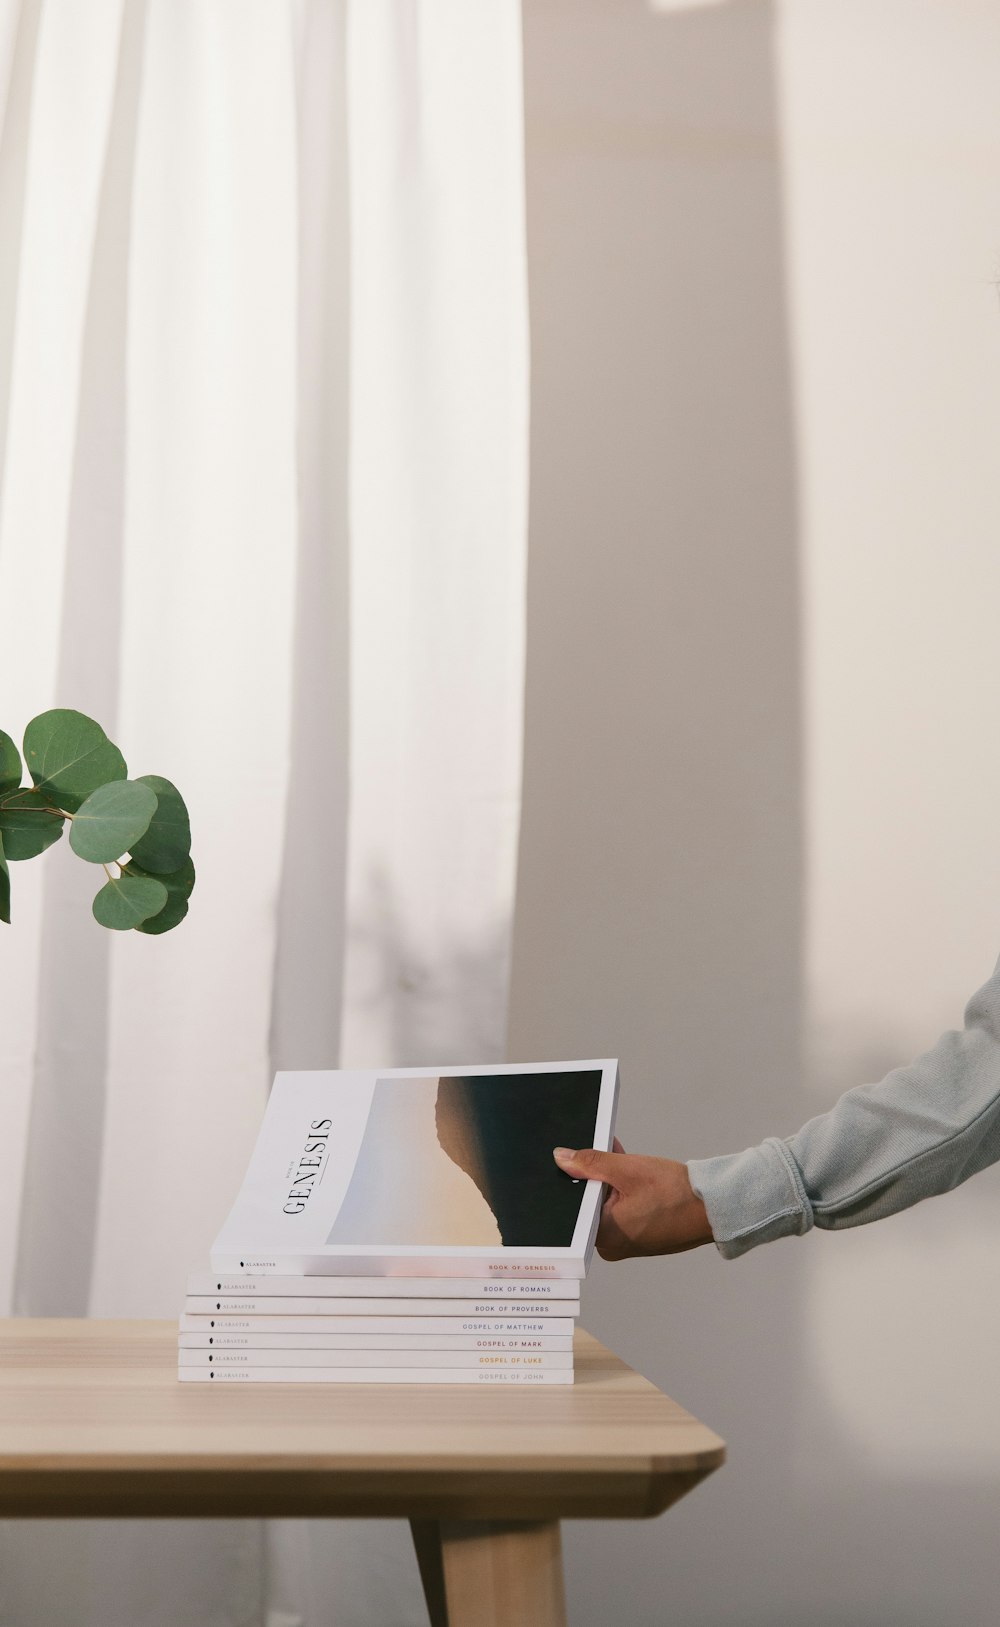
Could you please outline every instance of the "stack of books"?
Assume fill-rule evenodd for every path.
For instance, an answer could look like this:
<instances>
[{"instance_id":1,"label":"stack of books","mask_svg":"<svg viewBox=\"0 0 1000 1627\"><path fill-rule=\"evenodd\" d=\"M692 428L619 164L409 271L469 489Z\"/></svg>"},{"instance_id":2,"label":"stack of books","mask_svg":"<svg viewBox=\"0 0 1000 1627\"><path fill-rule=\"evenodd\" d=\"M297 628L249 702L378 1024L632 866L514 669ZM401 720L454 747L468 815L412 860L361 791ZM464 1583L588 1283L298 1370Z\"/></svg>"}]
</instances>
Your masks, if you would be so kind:
<instances>
[{"instance_id":1,"label":"stack of books","mask_svg":"<svg viewBox=\"0 0 1000 1627\"><path fill-rule=\"evenodd\" d=\"M263 1382L468 1382L495 1381L572 1383L574 1319L579 1315L578 1283L567 1281L496 1282L471 1279L316 1276L255 1276L196 1274L190 1277L179 1339L180 1378L187 1380L218 1379Z\"/></svg>"},{"instance_id":2,"label":"stack of books","mask_svg":"<svg viewBox=\"0 0 1000 1627\"><path fill-rule=\"evenodd\" d=\"M190 1276L179 1331L179 1378L186 1382L571 1384L573 1380L573 1329L600 1216L601 1183L573 1181L552 1162L554 1145L611 1147L619 1074L614 1060L495 1067L279 1073L243 1185L211 1253L211 1266Z\"/></svg>"}]
</instances>

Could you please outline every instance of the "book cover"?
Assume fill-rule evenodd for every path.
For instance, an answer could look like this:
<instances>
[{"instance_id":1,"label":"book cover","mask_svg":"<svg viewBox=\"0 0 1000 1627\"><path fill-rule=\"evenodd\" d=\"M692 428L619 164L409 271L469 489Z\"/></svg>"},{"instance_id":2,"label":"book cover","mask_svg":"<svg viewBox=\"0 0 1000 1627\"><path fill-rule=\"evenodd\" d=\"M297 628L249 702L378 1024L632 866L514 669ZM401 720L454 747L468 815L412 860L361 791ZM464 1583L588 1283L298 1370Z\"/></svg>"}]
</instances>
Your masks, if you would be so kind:
<instances>
[{"instance_id":1,"label":"book cover","mask_svg":"<svg viewBox=\"0 0 1000 1627\"><path fill-rule=\"evenodd\" d=\"M335 1300L328 1297L286 1296L281 1298L224 1296L217 1297L188 1295L183 1304L183 1311L189 1313L239 1313L266 1315L271 1312L287 1315L321 1315L335 1307L341 1314L381 1316L443 1316L460 1315L471 1316L491 1313L494 1309L546 1318L552 1315L576 1317L580 1314L579 1298L541 1303L530 1301L505 1301L502 1308L493 1302L443 1298L436 1299L410 1298L339 1297Z\"/></svg>"},{"instance_id":2,"label":"book cover","mask_svg":"<svg viewBox=\"0 0 1000 1627\"><path fill-rule=\"evenodd\" d=\"M586 1274L599 1219L601 1183L576 1181L561 1172L551 1159L553 1146L612 1146L619 1073L614 1060L478 1067L286 1072L277 1075L243 1185L210 1253L213 1272L264 1275L331 1275L578 1279Z\"/></svg>"},{"instance_id":3,"label":"book cover","mask_svg":"<svg viewBox=\"0 0 1000 1627\"><path fill-rule=\"evenodd\" d=\"M179 1325L182 1333L264 1333L268 1334L313 1333L403 1334L409 1337L414 1334L530 1335L547 1334L572 1336L574 1323L569 1316L561 1316L543 1319L531 1316L494 1315L486 1316L439 1315L385 1316L359 1315L212 1315L182 1312Z\"/></svg>"},{"instance_id":4,"label":"book cover","mask_svg":"<svg viewBox=\"0 0 1000 1627\"><path fill-rule=\"evenodd\" d=\"M254 1367L222 1369L184 1366L178 1368L178 1377L182 1382L271 1383L430 1384L532 1385L573 1384L573 1369L556 1369L504 1371L469 1368L366 1368L362 1367L297 1369L293 1367Z\"/></svg>"}]
</instances>

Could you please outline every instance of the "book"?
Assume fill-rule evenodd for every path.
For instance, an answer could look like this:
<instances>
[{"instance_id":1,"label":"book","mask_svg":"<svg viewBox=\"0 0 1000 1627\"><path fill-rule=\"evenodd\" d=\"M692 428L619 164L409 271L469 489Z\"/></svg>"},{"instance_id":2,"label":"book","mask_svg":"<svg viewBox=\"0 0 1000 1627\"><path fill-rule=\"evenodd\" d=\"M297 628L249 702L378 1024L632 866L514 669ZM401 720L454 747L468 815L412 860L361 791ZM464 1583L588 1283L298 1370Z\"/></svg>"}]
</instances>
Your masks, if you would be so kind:
<instances>
[{"instance_id":1,"label":"book","mask_svg":"<svg viewBox=\"0 0 1000 1627\"><path fill-rule=\"evenodd\" d=\"M510 1385L573 1384L574 1369L500 1371L471 1368L370 1368L358 1367L297 1369L293 1367L252 1367L215 1370L209 1367L178 1367L178 1379L183 1382L253 1383L454 1384Z\"/></svg>"},{"instance_id":2,"label":"book","mask_svg":"<svg viewBox=\"0 0 1000 1627\"><path fill-rule=\"evenodd\" d=\"M181 1332L178 1337L178 1348L190 1350L228 1350L232 1349L271 1350L452 1350L573 1352L572 1336L539 1336L450 1334L422 1333L414 1334L392 1333L203 1333Z\"/></svg>"},{"instance_id":3,"label":"book","mask_svg":"<svg viewBox=\"0 0 1000 1627\"><path fill-rule=\"evenodd\" d=\"M292 1316L322 1315L335 1303L340 1314L382 1316L475 1316L490 1313L501 1308L488 1301L440 1298L431 1299L341 1297L334 1301L327 1297L314 1296L250 1297L227 1296L187 1295L182 1308L185 1313L241 1313L266 1315L271 1312ZM545 1319L551 1314L572 1317L579 1316L580 1302L578 1298L545 1303L506 1301L502 1310Z\"/></svg>"},{"instance_id":4,"label":"book","mask_svg":"<svg viewBox=\"0 0 1000 1627\"><path fill-rule=\"evenodd\" d=\"M541 1370L572 1368L573 1353L507 1352L429 1350L274 1350L212 1351L182 1348L177 1352L180 1367L211 1367L216 1370L251 1366L312 1368L360 1367L391 1368L396 1367L429 1368L468 1367L501 1371Z\"/></svg>"},{"instance_id":5,"label":"book","mask_svg":"<svg viewBox=\"0 0 1000 1627\"><path fill-rule=\"evenodd\" d=\"M579 1297L579 1282L570 1278L543 1281L516 1279L498 1281L481 1278L374 1277L317 1275L269 1276L197 1272L188 1275L187 1295L216 1295L273 1297L288 1296L338 1297L342 1296L412 1298L418 1297L485 1299L501 1302L512 1300L566 1300Z\"/></svg>"},{"instance_id":6,"label":"book","mask_svg":"<svg viewBox=\"0 0 1000 1627\"><path fill-rule=\"evenodd\" d=\"M601 1182L573 1180L551 1158L554 1145L611 1147L619 1073L615 1060L493 1066L288 1072L277 1074L243 1186L211 1249L212 1271L225 1274L417 1277L575 1279L585 1276L600 1218Z\"/></svg>"},{"instance_id":7,"label":"book","mask_svg":"<svg viewBox=\"0 0 1000 1627\"><path fill-rule=\"evenodd\" d=\"M504 1334L529 1336L538 1334L572 1336L574 1323L568 1315L546 1319L529 1316L496 1315L484 1317L457 1315L429 1315L419 1314L403 1316L366 1315L212 1315L182 1312L179 1325L182 1333L213 1334L363 1334L442 1335L454 1334L498 1336Z\"/></svg>"}]
</instances>

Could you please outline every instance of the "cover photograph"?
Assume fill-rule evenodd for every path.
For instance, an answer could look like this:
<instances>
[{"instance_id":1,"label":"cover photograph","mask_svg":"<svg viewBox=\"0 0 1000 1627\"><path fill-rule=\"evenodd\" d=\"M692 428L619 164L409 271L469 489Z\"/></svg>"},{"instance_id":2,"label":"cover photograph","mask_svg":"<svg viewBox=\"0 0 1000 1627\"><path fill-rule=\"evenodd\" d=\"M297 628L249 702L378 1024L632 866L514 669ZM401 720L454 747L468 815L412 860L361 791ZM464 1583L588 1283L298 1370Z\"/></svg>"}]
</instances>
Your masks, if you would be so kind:
<instances>
[{"instance_id":1,"label":"cover photograph","mask_svg":"<svg viewBox=\"0 0 1000 1627\"><path fill-rule=\"evenodd\" d=\"M552 1161L553 1146L611 1148L618 1086L616 1060L476 1067L284 1072L277 1074L243 1185L210 1253L213 1272L289 1275L584 1277L600 1218L601 1184L570 1179Z\"/></svg>"}]
</instances>

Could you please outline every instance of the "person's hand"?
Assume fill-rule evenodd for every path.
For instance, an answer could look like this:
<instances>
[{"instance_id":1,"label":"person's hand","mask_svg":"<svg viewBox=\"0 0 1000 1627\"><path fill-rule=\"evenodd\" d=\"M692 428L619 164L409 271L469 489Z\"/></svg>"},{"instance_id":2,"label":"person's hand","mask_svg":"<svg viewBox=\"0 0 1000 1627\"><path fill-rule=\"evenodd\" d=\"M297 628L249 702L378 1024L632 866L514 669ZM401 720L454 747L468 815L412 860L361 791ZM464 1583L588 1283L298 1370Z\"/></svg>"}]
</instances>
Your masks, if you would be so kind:
<instances>
[{"instance_id":1,"label":"person's hand","mask_svg":"<svg viewBox=\"0 0 1000 1627\"><path fill-rule=\"evenodd\" d=\"M576 1179L597 1179L607 1184L596 1245L599 1255L608 1260L681 1252L714 1241L703 1202L692 1189L685 1163L667 1159L626 1153L616 1137L613 1151L555 1149L553 1156L560 1169Z\"/></svg>"}]
</instances>

